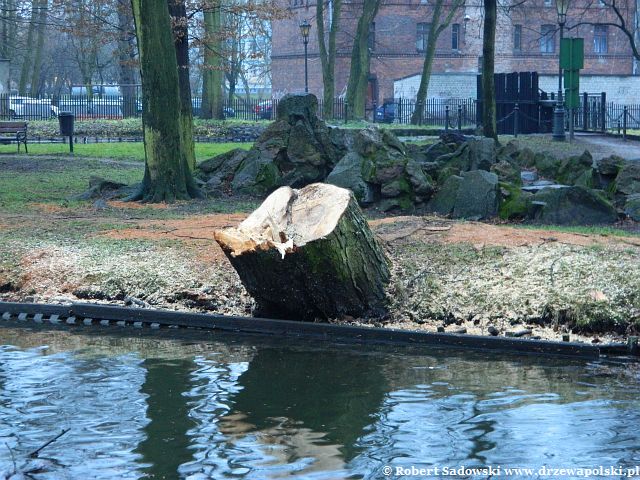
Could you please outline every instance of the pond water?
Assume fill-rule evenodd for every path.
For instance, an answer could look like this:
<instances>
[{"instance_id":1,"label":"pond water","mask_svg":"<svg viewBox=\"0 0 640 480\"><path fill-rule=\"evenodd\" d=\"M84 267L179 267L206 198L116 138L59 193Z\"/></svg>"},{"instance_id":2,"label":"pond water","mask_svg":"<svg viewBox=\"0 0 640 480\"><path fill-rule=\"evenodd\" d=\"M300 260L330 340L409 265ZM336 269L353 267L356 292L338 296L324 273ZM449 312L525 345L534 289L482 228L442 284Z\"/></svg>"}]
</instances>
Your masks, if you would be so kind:
<instances>
[{"instance_id":1,"label":"pond water","mask_svg":"<svg viewBox=\"0 0 640 480\"><path fill-rule=\"evenodd\" d=\"M0 473L1 479L16 471L35 471L30 476L41 479L228 478L266 479L275 478L333 479L350 478L581 478L585 471L553 471L562 468L616 468L606 478L627 478L640 464L640 373L635 365L491 355L460 351L360 347L294 340L275 341L259 337L239 337L203 332L175 331L141 332L94 327L71 330L46 330L0 327ZM65 429L70 430L29 460L29 455ZM535 472L509 472L509 468L532 468ZM469 470L492 467L495 471Z\"/></svg>"}]
</instances>

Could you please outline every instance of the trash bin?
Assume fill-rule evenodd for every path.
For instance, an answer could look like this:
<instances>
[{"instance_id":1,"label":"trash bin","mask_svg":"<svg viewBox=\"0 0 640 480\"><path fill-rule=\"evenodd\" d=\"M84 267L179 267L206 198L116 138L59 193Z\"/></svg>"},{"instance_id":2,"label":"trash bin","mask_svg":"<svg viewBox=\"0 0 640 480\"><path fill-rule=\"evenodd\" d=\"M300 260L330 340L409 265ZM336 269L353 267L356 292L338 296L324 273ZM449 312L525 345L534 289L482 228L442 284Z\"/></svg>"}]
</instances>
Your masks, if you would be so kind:
<instances>
[{"instance_id":1,"label":"trash bin","mask_svg":"<svg viewBox=\"0 0 640 480\"><path fill-rule=\"evenodd\" d=\"M75 117L72 112L59 112L58 115L60 134L63 136L72 137L74 134L74 121Z\"/></svg>"}]
</instances>

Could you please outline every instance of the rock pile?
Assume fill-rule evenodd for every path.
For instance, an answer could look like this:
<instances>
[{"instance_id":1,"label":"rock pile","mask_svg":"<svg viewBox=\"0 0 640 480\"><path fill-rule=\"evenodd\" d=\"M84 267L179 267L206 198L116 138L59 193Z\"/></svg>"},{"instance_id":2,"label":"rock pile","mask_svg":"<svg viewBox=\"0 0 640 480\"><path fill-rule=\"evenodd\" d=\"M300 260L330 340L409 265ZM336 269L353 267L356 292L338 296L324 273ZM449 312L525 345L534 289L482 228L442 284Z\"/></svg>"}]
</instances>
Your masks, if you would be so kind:
<instances>
[{"instance_id":1,"label":"rock pile","mask_svg":"<svg viewBox=\"0 0 640 480\"><path fill-rule=\"evenodd\" d=\"M288 95L280 101L277 120L263 132L250 150L235 150L203 162L199 167L201 185L212 194L235 193L263 195L283 186L299 188L314 182L325 182L352 190L361 205L375 204L381 210L419 208L455 218L484 219L498 216L506 220L522 220L550 224L597 224L612 223L625 215L640 222L640 161L628 161L614 155L595 162L589 151L562 159L521 147L514 141L499 147L490 139L445 132L438 143L430 145L403 144L391 131L372 128L360 130L332 128L317 118L317 98L312 95Z\"/></svg>"}]
</instances>

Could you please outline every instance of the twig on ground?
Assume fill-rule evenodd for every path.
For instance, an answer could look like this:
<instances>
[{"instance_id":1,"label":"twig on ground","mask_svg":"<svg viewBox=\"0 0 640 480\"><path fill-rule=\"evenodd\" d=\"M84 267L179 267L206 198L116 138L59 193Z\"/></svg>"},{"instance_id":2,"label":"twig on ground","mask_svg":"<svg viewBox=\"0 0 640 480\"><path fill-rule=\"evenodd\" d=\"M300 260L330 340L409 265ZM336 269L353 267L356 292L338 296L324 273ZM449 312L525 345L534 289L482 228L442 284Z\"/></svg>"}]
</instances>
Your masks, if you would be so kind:
<instances>
[{"instance_id":1,"label":"twig on ground","mask_svg":"<svg viewBox=\"0 0 640 480\"><path fill-rule=\"evenodd\" d=\"M66 429L64 429L56 436L45 443L37 449L30 453L29 453L28 457L33 458L37 458L39 454L42 450L56 441L65 434L70 431L70 428Z\"/></svg>"}]
</instances>

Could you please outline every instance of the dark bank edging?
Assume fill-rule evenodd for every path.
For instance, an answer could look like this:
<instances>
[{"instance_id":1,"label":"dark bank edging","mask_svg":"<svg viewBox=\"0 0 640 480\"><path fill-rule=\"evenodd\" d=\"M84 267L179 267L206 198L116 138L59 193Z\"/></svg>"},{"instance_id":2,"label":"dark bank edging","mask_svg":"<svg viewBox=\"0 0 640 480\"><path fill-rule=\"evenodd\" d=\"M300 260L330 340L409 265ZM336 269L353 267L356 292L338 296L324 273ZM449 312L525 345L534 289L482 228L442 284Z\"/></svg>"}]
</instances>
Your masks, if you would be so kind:
<instances>
[{"instance_id":1,"label":"dark bank edging","mask_svg":"<svg viewBox=\"0 0 640 480\"><path fill-rule=\"evenodd\" d=\"M191 327L245 333L278 336L296 336L361 343L412 345L423 345L500 351L524 354L556 355L587 358L598 358L603 348L593 345L571 342L557 342L516 338L488 337L462 334L434 333L318 323L306 323L293 321L180 312L86 304L60 305L0 302L0 314L4 320L25 321L29 319L40 321L87 324L103 321L143 325ZM627 353L624 345L614 345L607 353Z\"/></svg>"}]
</instances>

